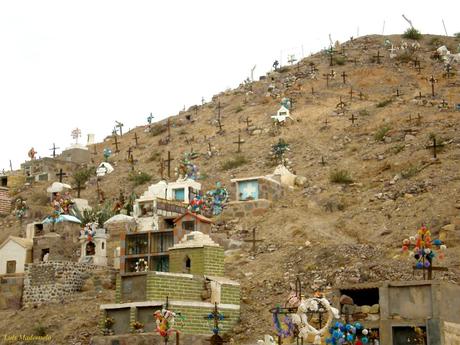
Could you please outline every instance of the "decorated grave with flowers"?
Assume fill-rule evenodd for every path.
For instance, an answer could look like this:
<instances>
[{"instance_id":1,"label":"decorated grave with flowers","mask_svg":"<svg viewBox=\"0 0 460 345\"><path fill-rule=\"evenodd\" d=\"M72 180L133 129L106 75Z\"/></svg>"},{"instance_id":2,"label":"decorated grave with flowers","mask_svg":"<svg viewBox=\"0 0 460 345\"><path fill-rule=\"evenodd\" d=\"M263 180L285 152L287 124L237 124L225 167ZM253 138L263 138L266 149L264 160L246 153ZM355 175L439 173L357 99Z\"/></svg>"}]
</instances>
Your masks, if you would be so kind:
<instances>
[{"instance_id":1,"label":"decorated grave with flowers","mask_svg":"<svg viewBox=\"0 0 460 345\"><path fill-rule=\"evenodd\" d=\"M156 332L161 336L169 335L173 331L168 328L172 324L167 317L175 317L177 322L179 316L180 322L175 324L174 330L184 334L209 334L213 329L214 319L207 317L214 308L218 308L223 317L219 321L219 332L226 333L239 322L240 304L240 287L238 283L229 279L224 276L224 261L223 248L214 242L208 235L197 231L185 235L181 241L168 249L169 259L168 272L150 271L150 261L138 259L133 272L121 273L117 281L116 304L101 305L103 323L106 318L112 318L114 322L111 330L116 335L126 334L142 328L145 332ZM166 300L168 308L164 307Z\"/></svg>"}]
</instances>

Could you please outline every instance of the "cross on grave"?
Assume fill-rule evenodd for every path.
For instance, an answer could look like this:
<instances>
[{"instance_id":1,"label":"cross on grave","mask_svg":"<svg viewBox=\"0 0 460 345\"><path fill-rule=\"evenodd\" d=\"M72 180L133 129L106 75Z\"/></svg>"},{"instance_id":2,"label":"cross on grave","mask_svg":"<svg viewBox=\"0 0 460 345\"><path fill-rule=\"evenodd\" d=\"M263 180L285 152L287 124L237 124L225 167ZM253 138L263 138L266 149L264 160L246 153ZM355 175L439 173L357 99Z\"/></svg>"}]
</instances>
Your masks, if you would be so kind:
<instances>
[{"instance_id":1,"label":"cross on grave","mask_svg":"<svg viewBox=\"0 0 460 345\"><path fill-rule=\"evenodd\" d=\"M328 127L329 122L327 116L324 121L324 127Z\"/></svg>"},{"instance_id":2,"label":"cross on grave","mask_svg":"<svg viewBox=\"0 0 460 345\"><path fill-rule=\"evenodd\" d=\"M333 49L332 45L327 51L329 54L330 60L329 64L330 62L330 66L333 66L334 65L333 61L333 57L334 53L337 53L337 51Z\"/></svg>"},{"instance_id":3,"label":"cross on grave","mask_svg":"<svg viewBox=\"0 0 460 345\"><path fill-rule=\"evenodd\" d=\"M252 122L253 121L248 118L250 117L246 117L246 121L245 119L246 125L246 130L249 130L250 125L251 127Z\"/></svg>"},{"instance_id":4,"label":"cross on grave","mask_svg":"<svg viewBox=\"0 0 460 345\"><path fill-rule=\"evenodd\" d=\"M221 127L225 127L224 126L221 121L221 105L220 100L219 100L217 108L218 111L217 122L219 129L218 133L223 133L223 128Z\"/></svg>"},{"instance_id":5,"label":"cross on grave","mask_svg":"<svg viewBox=\"0 0 460 345\"><path fill-rule=\"evenodd\" d=\"M119 153L120 151L118 145L120 144L117 139L117 136L114 137L115 141L113 144L114 146L115 144L115 153Z\"/></svg>"},{"instance_id":6,"label":"cross on grave","mask_svg":"<svg viewBox=\"0 0 460 345\"><path fill-rule=\"evenodd\" d=\"M436 159L437 159L437 148L441 148L445 145L443 144L437 144L436 136L431 139L433 140L433 144L431 145L426 146L426 149L433 149L433 158Z\"/></svg>"},{"instance_id":7,"label":"cross on grave","mask_svg":"<svg viewBox=\"0 0 460 345\"><path fill-rule=\"evenodd\" d=\"M55 146L55 143L53 143L53 147L50 149L48 149L52 151L52 155L54 159L56 156L56 149L60 149L60 148Z\"/></svg>"},{"instance_id":8,"label":"cross on grave","mask_svg":"<svg viewBox=\"0 0 460 345\"><path fill-rule=\"evenodd\" d=\"M256 239L256 229L255 226L252 230L252 239L246 239L242 241L247 242L252 242L252 252L255 253L256 249L256 242L261 242L265 239Z\"/></svg>"},{"instance_id":9,"label":"cross on grave","mask_svg":"<svg viewBox=\"0 0 460 345\"><path fill-rule=\"evenodd\" d=\"M415 67L419 75L420 73L421 75L421 70L425 68L423 66L422 68L419 62L418 65Z\"/></svg>"},{"instance_id":10,"label":"cross on grave","mask_svg":"<svg viewBox=\"0 0 460 345\"><path fill-rule=\"evenodd\" d=\"M168 152L168 158L167 160L163 160L167 163L168 167L168 178L171 178L171 162L175 159L171 158L171 154L169 150Z\"/></svg>"},{"instance_id":11,"label":"cross on grave","mask_svg":"<svg viewBox=\"0 0 460 345\"><path fill-rule=\"evenodd\" d=\"M343 84L346 84L346 77L348 77L348 76L344 70L341 75L343 80Z\"/></svg>"},{"instance_id":12,"label":"cross on grave","mask_svg":"<svg viewBox=\"0 0 460 345\"><path fill-rule=\"evenodd\" d=\"M413 64L415 68L420 65L420 60L419 62L418 57L417 57L413 60Z\"/></svg>"},{"instance_id":13,"label":"cross on grave","mask_svg":"<svg viewBox=\"0 0 460 345\"><path fill-rule=\"evenodd\" d=\"M116 124L115 128L118 128L120 132L120 136L122 136L123 135L122 128L124 125L124 124L118 121L114 121L116 122Z\"/></svg>"},{"instance_id":14,"label":"cross on grave","mask_svg":"<svg viewBox=\"0 0 460 345\"><path fill-rule=\"evenodd\" d=\"M420 90L418 96L415 97L415 99L422 99L423 97L421 92Z\"/></svg>"},{"instance_id":15,"label":"cross on grave","mask_svg":"<svg viewBox=\"0 0 460 345\"><path fill-rule=\"evenodd\" d=\"M336 108L340 108L342 110L346 107L346 103L342 101L342 97L340 95L340 100L338 104L337 103Z\"/></svg>"},{"instance_id":16,"label":"cross on grave","mask_svg":"<svg viewBox=\"0 0 460 345\"><path fill-rule=\"evenodd\" d=\"M349 92L350 96L350 100L353 100L353 93L354 95L353 89L354 88L350 87L350 91Z\"/></svg>"},{"instance_id":17,"label":"cross on grave","mask_svg":"<svg viewBox=\"0 0 460 345\"><path fill-rule=\"evenodd\" d=\"M354 117L356 116L352 113L351 117L348 119L352 121L352 125L354 125L355 120L357 120L357 117Z\"/></svg>"},{"instance_id":18,"label":"cross on grave","mask_svg":"<svg viewBox=\"0 0 460 345\"><path fill-rule=\"evenodd\" d=\"M432 74L430 78L428 81L430 82L432 90L432 97L436 96L435 95L435 90L434 86L436 82L437 84L437 78L436 80Z\"/></svg>"},{"instance_id":19,"label":"cross on grave","mask_svg":"<svg viewBox=\"0 0 460 345\"><path fill-rule=\"evenodd\" d=\"M209 341L211 345L221 345L227 342L222 339L219 334L218 335L220 329L219 326L219 321L223 320L224 319L224 315L218 312L217 302L215 302L213 312L207 316L203 317L208 320L212 319L213 321L213 336L210 338L206 340Z\"/></svg>"},{"instance_id":20,"label":"cross on grave","mask_svg":"<svg viewBox=\"0 0 460 345\"><path fill-rule=\"evenodd\" d=\"M329 82L330 74L328 73L324 74L323 73L323 77L325 77L326 81L326 87L329 87Z\"/></svg>"},{"instance_id":21,"label":"cross on grave","mask_svg":"<svg viewBox=\"0 0 460 345\"><path fill-rule=\"evenodd\" d=\"M134 133L135 147L139 146L138 145L138 137L136 132Z\"/></svg>"},{"instance_id":22,"label":"cross on grave","mask_svg":"<svg viewBox=\"0 0 460 345\"><path fill-rule=\"evenodd\" d=\"M223 129L224 125L221 123L221 119L219 117L217 120L217 125L219 128L218 134L219 133L223 133Z\"/></svg>"},{"instance_id":23,"label":"cross on grave","mask_svg":"<svg viewBox=\"0 0 460 345\"><path fill-rule=\"evenodd\" d=\"M325 167L326 163L324 159L324 156L321 156L321 162L320 162L323 167L324 165Z\"/></svg>"},{"instance_id":24,"label":"cross on grave","mask_svg":"<svg viewBox=\"0 0 460 345\"><path fill-rule=\"evenodd\" d=\"M81 137L81 130L78 128L74 128L76 129L72 130L71 135L74 140L75 138L75 144L78 144L78 138Z\"/></svg>"},{"instance_id":25,"label":"cross on grave","mask_svg":"<svg viewBox=\"0 0 460 345\"><path fill-rule=\"evenodd\" d=\"M63 172L63 171L62 167L59 171L60 172L55 175L58 177L59 177L59 182L62 183L63 177L67 177L67 174Z\"/></svg>"},{"instance_id":26,"label":"cross on grave","mask_svg":"<svg viewBox=\"0 0 460 345\"><path fill-rule=\"evenodd\" d=\"M396 90L396 97L400 97L402 94L399 89L398 87Z\"/></svg>"},{"instance_id":27,"label":"cross on grave","mask_svg":"<svg viewBox=\"0 0 460 345\"><path fill-rule=\"evenodd\" d=\"M129 162L132 156L132 147L129 147L127 151L127 159Z\"/></svg>"},{"instance_id":28,"label":"cross on grave","mask_svg":"<svg viewBox=\"0 0 460 345\"><path fill-rule=\"evenodd\" d=\"M160 174L162 180L164 180L164 174L165 166L165 162L163 158L161 157L159 162L160 166L158 171Z\"/></svg>"},{"instance_id":29,"label":"cross on grave","mask_svg":"<svg viewBox=\"0 0 460 345\"><path fill-rule=\"evenodd\" d=\"M361 101L364 97L364 95L361 90L359 93L359 97Z\"/></svg>"},{"instance_id":30,"label":"cross on grave","mask_svg":"<svg viewBox=\"0 0 460 345\"><path fill-rule=\"evenodd\" d=\"M147 118L147 120L149 124L149 126L151 125L154 117L152 113L150 113L150 114Z\"/></svg>"},{"instance_id":31,"label":"cross on grave","mask_svg":"<svg viewBox=\"0 0 460 345\"><path fill-rule=\"evenodd\" d=\"M238 137L238 141L237 141L233 143L238 145L237 153L240 153L241 151L241 144L243 144L246 142L243 140L241 140L241 136L239 132Z\"/></svg>"},{"instance_id":32,"label":"cross on grave","mask_svg":"<svg viewBox=\"0 0 460 345\"><path fill-rule=\"evenodd\" d=\"M378 52L376 56L374 56L372 57L377 59L377 64L381 64L380 58L384 57L381 55L380 54L379 49Z\"/></svg>"}]
</instances>

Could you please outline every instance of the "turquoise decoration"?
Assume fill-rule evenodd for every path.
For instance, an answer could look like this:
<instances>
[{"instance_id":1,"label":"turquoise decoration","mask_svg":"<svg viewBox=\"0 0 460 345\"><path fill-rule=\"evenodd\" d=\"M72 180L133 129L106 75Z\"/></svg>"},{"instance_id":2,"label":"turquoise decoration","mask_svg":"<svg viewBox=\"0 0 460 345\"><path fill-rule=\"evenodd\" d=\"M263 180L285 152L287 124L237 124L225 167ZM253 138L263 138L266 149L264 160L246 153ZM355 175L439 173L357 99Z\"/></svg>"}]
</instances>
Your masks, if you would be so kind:
<instances>
[{"instance_id":1,"label":"turquoise decoration","mask_svg":"<svg viewBox=\"0 0 460 345\"><path fill-rule=\"evenodd\" d=\"M104 148L103 152L104 158L105 160L109 160L108 159L112 154L112 153L111 149L107 148Z\"/></svg>"},{"instance_id":2,"label":"turquoise decoration","mask_svg":"<svg viewBox=\"0 0 460 345\"><path fill-rule=\"evenodd\" d=\"M185 153L183 158L180 162L180 164L178 168L176 168L176 174L178 178L183 179L188 179L197 180L199 176L199 170L198 166L192 163L191 160L197 157L197 155L194 151L189 153Z\"/></svg>"}]
</instances>

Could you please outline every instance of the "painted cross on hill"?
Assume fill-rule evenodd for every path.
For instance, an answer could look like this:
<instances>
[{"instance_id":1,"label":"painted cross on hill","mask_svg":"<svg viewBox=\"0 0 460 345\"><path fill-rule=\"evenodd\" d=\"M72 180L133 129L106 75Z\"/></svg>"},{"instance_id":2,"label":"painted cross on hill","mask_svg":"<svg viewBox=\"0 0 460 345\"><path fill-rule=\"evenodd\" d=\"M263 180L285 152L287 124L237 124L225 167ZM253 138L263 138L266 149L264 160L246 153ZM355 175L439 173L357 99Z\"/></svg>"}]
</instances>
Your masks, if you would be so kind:
<instances>
[{"instance_id":1,"label":"painted cross on hill","mask_svg":"<svg viewBox=\"0 0 460 345\"><path fill-rule=\"evenodd\" d=\"M81 130L78 128L74 128L76 129L72 130L71 135L74 140L75 140L75 144L78 144L78 138L81 137Z\"/></svg>"},{"instance_id":2,"label":"painted cross on hill","mask_svg":"<svg viewBox=\"0 0 460 345\"><path fill-rule=\"evenodd\" d=\"M424 223L418 231L416 236L412 236L403 240L403 244L402 248L403 252L408 252L411 248L414 250L408 253L416 260L416 264L413 266L414 270L419 269L423 270L423 279L425 279L427 270L427 279L432 281L432 271L436 270L441 271L447 271L447 267L439 267L433 266L433 259L437 256L439 260L443 260L445 255L444 252L447 247L438 239L432 240L431 233ZM436 249L440 250L439 254L433 250Z\"/></svg>"}]
</instances>

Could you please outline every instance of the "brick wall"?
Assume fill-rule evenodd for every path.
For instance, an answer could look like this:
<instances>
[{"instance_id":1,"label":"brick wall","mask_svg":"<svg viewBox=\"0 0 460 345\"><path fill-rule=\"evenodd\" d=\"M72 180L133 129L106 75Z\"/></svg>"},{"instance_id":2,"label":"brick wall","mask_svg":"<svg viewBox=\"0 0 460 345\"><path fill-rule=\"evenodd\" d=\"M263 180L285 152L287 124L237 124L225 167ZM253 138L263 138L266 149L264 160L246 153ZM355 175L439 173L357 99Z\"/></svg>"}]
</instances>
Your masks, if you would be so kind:
<instances>
[{"instance_id":1,"label":"brick wall","mask_svg":"<svg viewBox=\"0 0 460 345\"><path fill-rule=\"evenodd\" d=\"M221 303L226 304L234 304L239 305L240 303L240 286L230 285L222 285L221 290Z\"/></svg>"},{"instance_id":2,"label":"brick wall","mask_svg":"<svg viewBox=\"0 0 460 345\"><path fill-rule=\"evenodd\" d=\"M24 306L29 307L50 302L61 302L67 296L81 290L85 279L88 278L88 273L97 268L91 265L72 262L41 262L36 264L27 264L25 268L24 283L23 302Z\"/></svg>"},{"instance_id":3,"label":"brick wall","mask_svg":"<svg viewBox=\"0 0 460 345\"><path fill-rule=\"evenodd\" d=\"M201 295L204 288L204 278L170 274L164 274L160 272L149 272L147 276L147 292L146 290L147 300L159 300L161 301L166 300L167 295L171 299L195 301L202 301Z\"/></svg>"},{"instance_id":4,"label":"brick wall","mask_svg":"<svg viewBox=\"0 0 460 345\"><path fill-rule=\"evenodd\" d=\"M186 273L184 272L186 257L188 256L191 261L191 265L190 274L218 276L224 276L224 250L220 247L206 247L202 248L192 248L174 249L169 251L170 267L170 272L181 273Z\"/></svg>"},{"instance_id":5,"label":"brick wall","mask_svg":"<svg viewBox=\"0 0 460 345\"><path fill-rule=\"evenodd\" d=\"M9 196L9 189L4 187L0 187L0 215L8 215L11 213L12 205L12 201L10 197Z\"/></svg>"},{"instance_id":6,"label":"brick wall","mask_svg":"<svg viewBox=\"0 0 460 345\"><path fill-rule=\"evenodd\" d=\"M19 276L13 276L9 277L5 276L0 278L0 310L9 309L21 309L21 302L24 280L23 274Z\"/></svg>"}]
</instances>

